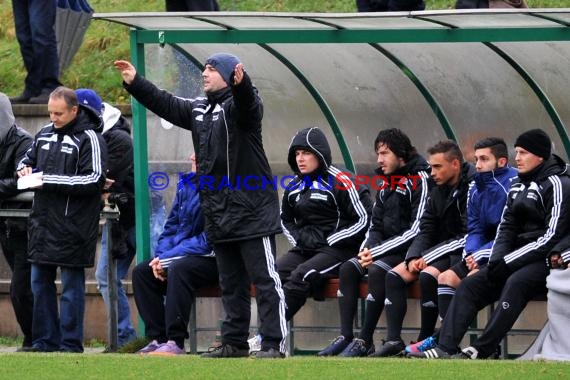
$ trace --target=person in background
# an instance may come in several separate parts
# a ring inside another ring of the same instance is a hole
[[[32,329],[33,295],[31,289],[31,265],[27,259],[27,247],[28,243],[27,228],[27,218],[1,218],[0,223],[0,243],[3,253],[12,272],[12,276],[10,284],[10,297],[18,323],[24,336],[22,347],[17,351],[29,351],[32,346]],[[16,169],[19,162],[24,158],[27,151],[32,145],[33,139],[30,134],[16,125],[15,119],[9,99],[5,94],[0,93],[0,157],[0,208],[18,209],[23,208],[27,209],[31,208],[31,202],[10,200],[10,197],[18,194]]]
[[[489,137],[476,142],[474,146],[475,166],[477,171],[474,181],[470,186],[468,197],[467,212],[467,237],[462,260],[438,276],[438,307],[440,319],[444,318],[450,303],[460,282],[466,277],[474,273],[487,263],[498,227],[500,222],[512,180],[517,176],[517,171],[508,165],[508,150],[506,144],[502,138]],[[406,346],[406,353],[424,351],[435,347],[437,340],[437,334],[410,345]]]
[[[467,231],[467,198],[469,185],[475,173],[475,167],[463,161],[463,155],[459,147],[454,141],[444,140],[428,149],[431,176],[436,185],[431,189],[424,213],[420,221],[420,232],[413,241],[406,254],[405,261],[389,271],[386,277],[386,292],[385,305],[387,324],[387,338],[384,343],[372,356],[384,357],[400,355],[404,351],[405,345],[401,337],[402,326],[407,309],[407,285],[419,279],[421,291],[421,327],[418,340],[422,340],[432,335],[438,318],[438,306],[437,279],[439,274],[448,269],[460,260],[465,244],[465,235]]]
[[[78,103],[75,91],[65,87],[59,87],[50,94],[48,109],[51,122],[37,133],[32,145],[18,166],[18,177],[31,176],[37,180],[32,209],[29,217],[28,230],[29,234],[28,257],[31,262],[31,284],[34,297],[32,334],[34,351],[43,352],[61,351],[83,353],[83,326],[85,307],[85,268],[93,266],[98,236],[101,194],[105,179],[106,146],[100,133],[103,126],[100,116],[91,108]],[[62,291],[58,308],[57,291],[55,282],[58,268],[60,268]]]
[[[338,271],[341,264],[355,255],[369,225],[372,206],[368,188],[361,186],[357,189],[348,176],[332,164],[331,150],[325,135],[319,128],[311,127],[297,132],[291,142],[288,153],[288,162],[295,175],[285,190],[282,201],[281,222],[285,235],[293,247],[277,260],[277,267],[284,289],[286,305],[286,320],[291,320],[312,293],[317,301],[327,278],[338,277]]]
[[[568,233],[570,225],[570,181],[567,164],[559,157],[551,153],[552,144],[549,136],[542,129],[533,129],[520,134],[515,141],[515,159],[518,170],[518,178],[514,180],[507,197],[507,201],[487,265],[476,273],[465,278],[460,284],[440,328],[438,345],[427,351],[407,354],[413,357],[433,359],[449,358],[472,359],[486,359],[496,351],[496,347],[509,331],[530,300],[545,291],[549,255]],[[469,346],[458,352],[458,347],[464,335],[480,309],[498,300],[498,305],[491,314],[480,336]]]
[[[20,46],[20,51],[27,74],[25,79],[23,93],[9,100],[14,104],[47,104],[50,93],[61,84],[59,80],[59,66],[55,28],[57,1],[53,0],[12,0],[12,6],[17,40]]]
[[[107,103],[103,102],[97,93],[91,89],[76,89],[78,103],[90,107],[103,117],[103,128],[102,135],[107,147],[108,155],[106,177],[106,185],[103,190],[102,199],[107,203],[118,208],[120,212],[119,221],[111,221],[111,236],[108,236],[107,229],[103,228],[100,254],[95,274],[99,290],[103,298],[108,314],[110,309],[110,301],[107,275],[108,253],[108,239],[112,240],[112,248],[111,257],[117,262],[118,348],[136,338],[136,333],[131,321],[130,307],[122,280],[127,276],[129,268],[136,253],[134,189],[133,156],[133,146],[130,134],[130,124],[122,115],[120,110]]]
[[[374,147],[377,157],[377,174],[385,177],[387,182],[385,188],[377,192],[372,214],[371,224],[365,239],[361,245],[358,257],[352,258],[341,265],[340,270],[339,299],[338,297],[341,325],[341,334],[328,346],[317,354],[320,356],[339,355],[345,357],[357,357],[366,356],[374,352],[373,335],[384,306],[386,275],[390,270],[404,261],[406,251],[420,230],[420,220],[426,205],[430,188],[434,185],[429,176],[429,165],[425,159],[419,155],[406,134],[398,129],[387,129],[379,132],[374,142]],[[368,294],[366,299],[365,320],[358,337],[354,337],[353,327],[358,304],[359,285],[367,274]]]
[[[151,341],[137,353],[161,356],[167,356],[185,354],[184,341],[188,336],[188,322],[195,291],[200,287],[218,284],[218,272],[212,247],[208,244],[204,230],[204,217],[200,207],[199,195],[197,189],[199,185],[196,175],[196,162],[194,153],[190,158],[192,169],[191,173],[185,174],[185,178],[190,178],[190,184],[180,180],[174,202],[163,231],[159,238],[154,257],[139,264],[134,268],[132,277],[135,300],[140,314],[145,324],[145,334]]]
[[[356,4],[358,12],[385,12],[408,11],[416,11],[425,9],[425,4],[424,0],[356,0]]]

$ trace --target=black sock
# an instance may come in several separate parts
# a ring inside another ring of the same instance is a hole
[[[361,272],[355,265],[360,265],[349,260],[341,266],[339,274],[340,282],[339,289],[340,293],[338,298],[341,324],[341,328],[340,333],[348,340],[352,340],[354,336],[353,327],[358,304],[359,287],[364,271]]]
[[[386,297],[384,302],[387,321],[387,340],[392,341],[397,340],[401,340],[401,333],[403,321],[407,310],[407,286],[403,279],[397,274],[393,272],[388,272],[386,279]]]
[[[418,339],[420,341],[432,335],[438,318],[437,291],[438,286],[437,279],[429,273],[421,271],[419,278],[422,296],[421,297],[421,327]]]
[[[361,331],[359,337],[368,343],[372,342],[374,332],[381,314],[384,308],[384,301],[386,297],[386,269],[376,265],[371,265],[369,268],[368,286],[369,292],[366,302],[365,320]]]
[[[439,315],[442,320],[445,316],[450,304],[455,294],[455,288],[448,285],[442,284],[438,284],[438,303]]]

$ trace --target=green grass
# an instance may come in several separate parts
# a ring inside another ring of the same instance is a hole
[[[126,94],[119,85],[120,81],[111,64],[114,59],[129,58],[128,28],[101,21],[91,22],[83,43],[70,68],[63,72],[60,79],[66,86],[74,88],[83,87],[95,88],[107,101],[122,103],[127,101]],[[11,96],[17,95],[22,92],[25,73],[19,52],[19,48],[15,36],[11,6],[11,1],[0,1],[0,73],[0,90]],[[355,0],[218,0],[222,11],[298,12],[352,12],[356,11]],[[97,13],[120,12],[160,11],[164,10],[164,0],[90,0],[90,3]],[[570,0],[526,0],[533,7],[570,7]],[[455,0],[427,0],[428,9],[448,9],[453,7]]]
[[[2,378],[7,379],[108,379],[146,379],[150,378],[163,379],[308,379],[449,379],[457,380],[470,379],[546,379],[553,380],[570,378],[570,365],[561,363],[503,361],[431,361],[403,359],[327,359],[312,357],[297,357],[281,360],[229,359],[203,359],[196,356],[165,358],[144,357],[133,355],[109,354],[6,354],[0,355],[2,363]]]

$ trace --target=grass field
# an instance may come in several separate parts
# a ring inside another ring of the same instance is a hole
[[[126,101],[126,93],[120,87],[120,81],[117,74],[112,68],[111,62],[116,59],[129,57],[128,28],[100,21],[91,23],[83,43],[70,68],[63,72],[60,79],[66,86],[74,88],[87,87],[96,89],[108,101],[121,103]],[[19,48],[15,36],[11,6],[11,1],[3,0],[0,4],[0,71],[0,90],[11,96],[17,95],[22,92],[25,73],[19,52]],[[298,12],[356,12],[355,0],[218,0],[222,11]],[[88,0],[97,13],[147,11],[164,11],[164,0]],[[530,7],[570,7],[570,0],[527,0]],[[428,9],[448,9],[453,7],[455,0],[426,0]]]
[[[306,357],[296,357],[280,360],[232,359],[203,359],[193,355],[168,358],[146,357],[122,354],[28,354],[1,354],[2,379],[138,379],[228,379],[293,379],[297,380],[310,379],[396,379],[406,380],[437,379],[469,380],[496,379],[546,379],[550,380],[570,379],[570,364],[545,362],[491,361],[430,361],[406,359],[346,359]]]

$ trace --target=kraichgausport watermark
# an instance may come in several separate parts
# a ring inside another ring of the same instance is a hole
[[[249,191],[286,189],[293,190],[308,187],[312,189],[330,190],[334,189],[341,190],[360,189],[360,186],[369,186],[378,191],[386,189],[395,190],[404,190],[408,188],[412,191],[416,189],[422,177],[418,175],[393,175],[389,176],[379,175],[372,176],[364,175],[355,175],[349,172],[341,172],[334,176],[304,176],[294,184],[290,182],[298,177],[294,175],[276,176],[270,177],[250,175],[242,176],[238,175],[231,179],[225,175],[219,178],[209,175],[198,175],[194,173],[188,173],[178,172],[178,186],[188,186],[192,189],[218,191],[225,189],[232,190],[245,190]],[[165,172],[152,172],[148,178],[148,184],[151,189],[160,191],[167,189],[170,184],[170,177]]]

